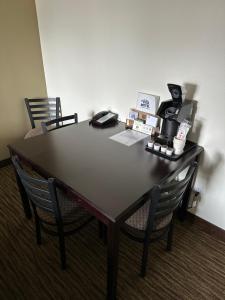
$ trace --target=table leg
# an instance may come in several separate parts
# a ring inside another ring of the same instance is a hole
[[[108,228],[107,232],[108,236],[107,242],[108,241],[107,247],[108,251],[107,264],[108,269],[107,270],[107,300],[116,300],[117,279],[118,267],[119,244],[119,226],[115,223],[109,223]]]
[[[186,217],[187,213],[187,212],[189,201],[191,194],[192,190],[194,186],[197,175],[198,170],[199,166],[200,156],[202,154],[200,154],[196,157],[195,161],[199,164],[198,165],[190,181],[184,194],[181,206],[178,211],[178,218],[182,221],[184,221]]]

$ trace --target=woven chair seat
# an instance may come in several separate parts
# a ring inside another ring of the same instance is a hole
[[[144,231],[145,231],[147,224],[148,217],[149,213],[150,201],[147,201],[144,205],[135,212],[131,217],[126,220],[125,224],[137,230]],[[153,230],[156,231],[160,230],[166,227],[170,222],[172,218],[172,213],[170,213],[170,214],[157,219],[154,225],[154,226]]]
[[[31,138],[36,136],[41,135],[43,134],[43,130],[42,127],[37,127],[35,128],[34,128],[28,131],[24,138],[25,139]]]
[[[64,192],[59,189],[57,189],[57,195],[61,214],[63,222],[64,225],[72,223],[74,223],[78,226],[81,224],[86,222],[91,217],[89,213],[84,209],[78,205],[76,201],[69,198]],[[47,223],[54,224],[56,223],[54,214],[43,210],[39,208],[37,208],[37,212],[41,220],[42,220]]]

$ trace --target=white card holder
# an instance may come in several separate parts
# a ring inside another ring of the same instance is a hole
[[[138,121],[134,121],[133,127],[133,131],[134,130],[150,135],[152,135],[154,133],[154,129],[153,126],[146,124],[144,124]]]

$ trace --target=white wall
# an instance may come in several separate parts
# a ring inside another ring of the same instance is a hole
[[[48,94],[55,96],[61,96],[64,114],[78,111],[80,120],[86,119],[92,110],[98,111],[103,108],[109,108],[120,113],[121,119],[125,118],[130,107],[135,105],[137,91],[144,91],[160,95],[162,100],[168,99],[169,95],[166,84],[170,82],[189,86],[189,97],[195,89],[194,99],[198,101],[198,108],[195,125],[201,130],[198,142],[205,147],[204,161],[198,176],[197,187],[202,190],[202,198],[197,210],[199,216],[225,229],[225,141],[224,137],[225,115],[225,0],[219,0],[112,0],[36,0],[39,26]]]

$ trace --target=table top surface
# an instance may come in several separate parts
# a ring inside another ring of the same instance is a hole
[[[146,151],[145,146],[149,138],[148,136],[144,139],[129,147],[110,139],[111,136],[125,130],[125,124],[120,122],[114,127],[101,129],[92,127],[87,120],[80,123],[52,131],[44,135],[37,136],[26,140],[19,141],[9,146],[13,151],[49,176],[55,178],[76,193],[86,199],[89,204],[107,218],[113,221],[117,220],[128,210],[136,204],[141,197],[152,188],[155,184],[159,184],[170,177],[174,177],[203,150],[198,146],[178,160],[173,162]]]

